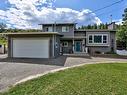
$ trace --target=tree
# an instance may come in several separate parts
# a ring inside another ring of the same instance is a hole
[[[6,24],[2,23],[0,23],[0,33],[5,31],[6,26],[7,28]]]
[[[123,25],[120,25],[122,26],[118,29],[117,36],[117,40],[121,42],[125,43],[125,45],[127,50],[127,7],[124,11],[123,18]]]
[[[94,24],[93,27],[93,29],[97,29],[97,24]]]
[[[89,25],[88,24],[87,29],[91,29],[92,27],[93,26]]]
[[[107,23],[105,24],[101,23],[100,25],[95,24],[91,25],[90,24],[86,26],[82,25],[83,26],[78,27],[78,29],[108,29],[108,24]]]

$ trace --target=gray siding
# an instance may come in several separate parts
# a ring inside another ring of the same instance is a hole
[[[111,39],[110,42],[110,47],[113,48],[114,52],[116,52],[116,33],[114,32],[110,32],[110,36],[111,34],[110,39]]]
[[[74,36],[77,37],[84,37],[85,39],[86,35],[86,31],[81,31],[83,32],[79,31],[81,32],[75,31]]]
[[[55,28],[54,25],[43,25],[43,32],[46,32],[46,28],[48,27],[52,27],[53,29],[52,33],[53,32],[57,32],[63,35],[65,36],[63,37],[73,37],[74,35],[74,25],[57,25]],[[62,32],[62,26],[68,26],[69,27],[69,31],[67,32]]]
[[[55,42],[54,53],[55,57],[61,56],[60,55],[60,37],[59,36],[55,36]]]
[[[111,50],[111,48],[109,47],[97,46],[96,47],[88,46],[89,52],[91,54],[95,54],[93,53],[100,51],[98,52],[105,53],[112,51]]]
[[[86,38],[87,36],[86,42],[86,46],[110,46],[110,32],[96,32],[92,31],[94,32],[86,32]],[[88,40],[89,42],[88,38],[89,40],[88,36],[91,34],[104,34],[108,35],[108,43],[106,44],[91,44],[93,43],[89,44]]]
[[[100,32],[102,33],[98,32],[100,33],[96,32],[94,32],[90,33],[92,32],[88,33],[87,31],[87,38],[88,36],[88,34],[95,34],[93,33],[99,34],[103,34],[107,33],[109,35],[108,39],[109,37],[108,41],[108,45],[106,46],[102,44],[103,45],[98,46],[93,44],[91,45],[88,44],[88,37],[86,40],[87,40],[86,42],[88,49],[89,47],[89,52],[92,54],[96,52],[97,51],[102,52],[100,53],[104,52],[102,53],[112,52],[116,52],[116,41],[115,32]]]
[[[68,42],[68,47],[62,47],[62,52],[65,53],[72,53],[73,47],[73,42],[70,40],[64,40],[62,41],[61,42],[61,43],[66,42]]]

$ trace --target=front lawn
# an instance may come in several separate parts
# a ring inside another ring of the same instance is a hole
[[[75,68],[57,72],[52,74],[48,74],[37,79],[31,80],[16,86],[16,87],[11,88],[9,91],[1,95],[127,95],[127,63],[116,63],[112,64],[108,63],[110,64],[99,64],[87,65],[80,67]]]

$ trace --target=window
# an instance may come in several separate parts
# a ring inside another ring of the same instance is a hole
[[[92,35],[90,35],[89,38],[89,43],[92,43]]]
[[[46,32],[53,32],[53,31],[52,27],[46,27]]]
[[[102,35],[94,35],[94,43],[102,43]]]
[[[89,44],[106,44],[108,42],[107,37],[108,39],[108,35],[106,34],[92,34],[88,36],[88,40]]]
[[[63,42],[63,47],[68,47],[68,42]]]
[[[63,26],[62,28],[62,32],[69,32],[69,27],[67,26]]]
[[[105,35],[103,35],[103,43],[107,43],[107,36]]]

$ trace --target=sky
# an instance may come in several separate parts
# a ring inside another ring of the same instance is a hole
[[[38,24],[43,23],[51,23],[60,22],[58,23],[67,22],[74,22],[78,23],[79,26],[82,25],[94,24],[107,23],[105,22],[109,23],[111,22],[111,18],[110,15],[112,15],[112,20],[118,22],[116,23],[121,23],[122,15],[125,8],[127,8],[127,0],[124,0],[120,3],[116,4],[112,6],[99,11],[95,12],[95,10],[102,8],[115,2],[119,1],[121,0],[0,0],[0,22],[4,23],[6,24],[8,28],[30,29],[35,28],[39,28]]]

